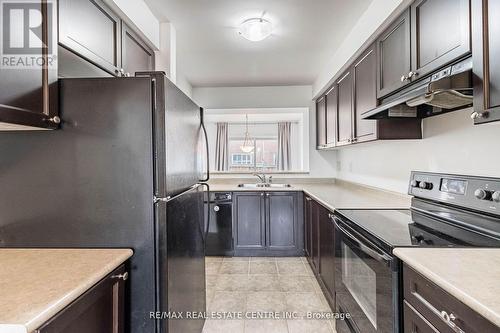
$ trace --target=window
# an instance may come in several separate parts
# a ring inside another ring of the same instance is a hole
[[[214,174],[224,173],[243,174],[249,174],[257,172],[272,173],[299,173],[308,172],[309,168],[309,108],[261,108],[259,109],[206,109],[204,118],[209,142],[210,154],[209,154],[211,170]],[[285,159],[284,170],[280,170],[278,139],[279,123],[288,121],[291,125],[289,141],[290,151],[290,157]],[[248,154],[241,149],[245,137],[247,121],[248,116],[248,131],[253,151]],[[218,134],[218,123],[225,123],[222,134],[228,141],[217,140]]]
[[[253,154],[245,153],[235,153],[231,154],[231,165],[235,166],[252,166],[253,164]]]
[[[253,138],[254,151],[250,153],[246,153],[242,152],[240,147],[244,144],[244,139],[240,138],[229,138],[229,152],[230,160],[229,171],[244,172],[254,171],[257,170],[266,172],[273,171],[277,171],[278,151],[278,142],[277,138]]]

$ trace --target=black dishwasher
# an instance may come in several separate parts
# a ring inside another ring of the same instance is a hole
[[[204,203],[209,205],[208,211],[211,217],[206,216],[205,221],[205,231],[207,228],[208,223],[208,232],[206,238],[206,248],[205,252],[207,256],[233,256],[232,221],[232,193],[224,192],[211,192],[209,195],[209,200]]]

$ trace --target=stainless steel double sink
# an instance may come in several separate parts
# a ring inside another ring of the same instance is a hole
[[[286,184],[262,183],[248,183],[244,184],[239,184],[238,187],[243,188],[288,188],[292,186],[290,184]]]

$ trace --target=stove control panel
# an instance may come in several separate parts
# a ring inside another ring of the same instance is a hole
[[[408,193],[414,197],[432,200],[455,205],[457,206],[500,215],[500,178],[492,178],[469,176],[419,172],[412,172],[409,187]]]

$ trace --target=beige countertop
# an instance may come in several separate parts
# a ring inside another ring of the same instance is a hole
[[[250,183],[256,182],[255,180],[219,179],[210,182],[210,190],[214,192],[223,191],[231,192],[236,191],[302,191],[331,210],[340,209],[354,209],[359,208],[366,209],[387,208],[404,209],[410,207],[410,196],[338,180],[330,179],[308,181],[291,179],[275,181],[275,183],[289,183],[293,187],[285,188],[241,188],[236,185],[243,182]]]
[[[85,292],[134,254],[131,249],[0,249],[0,333],[31,333]]]
[[[478,313],[499,327],[500,325],[500,249],[456,248],[396,248],[393,253],[411,267]]]

